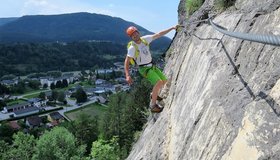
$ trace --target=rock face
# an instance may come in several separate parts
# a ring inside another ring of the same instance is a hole
[[[191,25],[177,33],[166,55],[167,62],[165,72],[170,81],[163,92],[166,96],[164,112],[158,114],[157,121],[149,120],[141,136],[134,146],[128,158],[132,160],[194,160],[203,159],[214,160],[218,159],[227,160],[233,160],[280,159],[280,63],[280,47],[245,41],[226,36],[216,31],[209,25],[205,23]],[[216,15],[213,21],[231,31],[264,34],[280,34],[280,0],[237,0],[234,6],[221,13]],[[200,9],[190,20],[203,17],[214,12],[210,9],[213,2],[205,0],[204,9]],[[185,1],[181,0],[179,7],[179,24],[187,24],[184,11]]]

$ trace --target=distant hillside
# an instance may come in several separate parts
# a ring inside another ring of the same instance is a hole
[[[17,19],[19,18],[0,18],[0,26],[4,25],[5,24],[9,23],[16,20]]]
[[[0,44],[0,76],[12,74],[19,76],[24,75],[31,73],[45,72],[53,70],[66,71],[83,70],[90,69],[95,66],[103,68],[107,68],[112,67],[114,62],[123,61],[126,51],[126,46],[110,42],[75,42],[73,43],[39,43],[17,44]]]
[[[120,18],[97,14],[83,13],[72,13],[74,14],[50,15],[25,16],[15,19],[10,20],[6,19],[0,19],[0,43],[27,42],[63,42],[83,41],[92,40],[110,41],[123,44],[128,42],[129,40],[125,33],[126,28],[131,25],[136,25],[142,34],[152,34],[147,30],[131,22],[126,21]],[[153,50],[164,50],[169,46],[171,39],[164,37],[157,41],[153,45]]]

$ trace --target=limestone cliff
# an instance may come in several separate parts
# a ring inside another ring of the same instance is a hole
[[[280,47],[245,41],[226,36],[214,30],[210,25],[203,23],[188,25],[185,14],[185,0],[181,0],[178,11],[179,23],[187,26],[186,30],[182,30],[177,33],[166,55],[167,62],[165,72],[169,79],[169,83],[163,92],[166,96],[164,111],[159,114],[156,121],[149,120],[141,136],[134,146],[128,158],[132,160],[194,160],[203,159],[214,160],[218,159],[233,160],[280,159],[280,81],[276,82],[280,79]],[[215,15],[213,21],[232,31],[266,34],[280,34],[280,0],[237,0],[234,6],[219,14],[213,11],[213,0],[206,0],[204,4],[189,20],[193,21],[203,18],[207,18],[210,14]]]

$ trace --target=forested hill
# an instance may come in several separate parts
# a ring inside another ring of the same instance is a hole
[[[143,35],[153,33],[140,26],[131,22],[126,21],[120,18],[97,14],[85,13],[71,13],[73,14],[51,15],[47,15],[25,16],[17,18],[0,18],[0,77],[7,74],[21,75],[36,72],[42,72],[52,70],[70,71],[74,70],[89,69],[95,66],[104,67],[110,67],[115,61],[123,61],[126,53],[126,48],[129,38],[125,32],[126,28],[134,24]],[[158,40],[153,42],[151,46],[152,54],[162,54],[170,44],[171,40],[167,37],[163,37]]]
[[[113,63],[119,61],[123,61],[125,56],[126,50],[126,46],[110,42],[75,42],[71,43],[39,43],[17,44],[0,44],[0,78],[4,75],[12,74],[17,75],[25,75],[31,73],[45,72],[52,70],[68,71],[79,70],[91,69],[93,67],[104,67],[104,68],[113,66]]]
[[[2,20],[5,22],[4,25],[0,26],[0,43],[19,42],[57,42],[55,41],[63,42],[84,41],[89,40],[93,40],[110,41],[118,43],[127,43],[129,39],[128,38],[125,33],[126,28],[132,25],[136,25],[142,34],[151,34],[151,32],[142,27],[131,22],[126,21],[120,18],[105,15],[88,13],[71,13],[73,14],[48,15],[24,16],[7,22],[6,19],[0,19],[0,23]],[[154,43],[154,49],[157,50],[165,49],[169,44],[171,40],[166,37],[164,37]]]

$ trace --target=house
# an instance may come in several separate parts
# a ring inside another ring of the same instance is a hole
[[[104,104],[108,101],[102,96],[97,96],[97,101],[102,104]]]
[[[84,90],[88,96],[94,96],[96,91],[98,90],[95,88],[85,88]]]
[[[13,112],[21,110],[28,108],[32,106],[30,103],[26,102],[22,103],[9,106],[4,107],[3,112],[6,113]]]
[[[112,72],[114,71],[111,69],[100,69],[96,70],[96,73],[101,74],[113,73]]]
[[[121,69],[125,69],[124,68],[123,62],[115,62],[114,64],[117,68]]]
[[[122,84],[126,84],[127,82],[125,78],[121,77],[122,78],[116,78],[115,81]]]
[[[29,101],[28,102],[33,106],[39,107],[46,106],[46,101],[40,98],[32,98],[27,100]]]
[[[52,100],[52,91],[48,91],[44,92],[46,96],[46,98],[50,100],[51,98]]]
[[[126,91],[130,90],[130,86],[128,85],[123,85],[122,87],[122,91]]]
[[[11,121],[7,124],[14,130],[19,130],[21,128],[18,124],[17,121]]]
[[[70,74],[65,74],[61,77],[57,78],[49,77],[42,77],[40,78],[40,82],[42,86],[45,84],[49,85],[47,86],[50,87],[52,83],[56,84],[58,82],[56,81],[60,81],[62,82],[65,78],[67,81],[69,85],[69,83],[73,83],[73,82],[75,79],[73,75],[74,74],[68,73]]]
[[[118,85],[114,85],[114,88],[115,92],[118,92],[122,90],[122,85],[120,84],[116,84]]]
[[[33,114],[36,113],[38,113],[40,111],[39,108],[33,106],[31,107],[30,107],[23,109],[15,111],[14,112],[15,117],[20,117]]]
[[[53,112],[48,115],[48,120],[52,122],[57,122],[58,123],[63,122],[65,118],[58,112]]]
[[[28,117],[26,121],[26,125],[30,127],[31,128],[33,128],[38,127],[42,125],[42,119],[38,116],[31,116],[33,117]]]
[[[115,89],[114,85],[113,85],[109,83],[105,84],[101,84],[96,86],[96,89],[101,90],[105,90],[105,92],[112,91],[113,93]]]
[[[42,86],[45,84],[47,84],[48,88],[49,87],[51,83],[49,83],[49,78],[52,78],[50,77],[40,77],[39,79]]]
[[[98,85],[106,83],[106,80],[101,79],[97,79],[95,82],[96,85]]]
[[[17,79],[15,80],[3,80],[0,82],[1,84],[6,86],[10,86],[18,84],[18,80]]]

